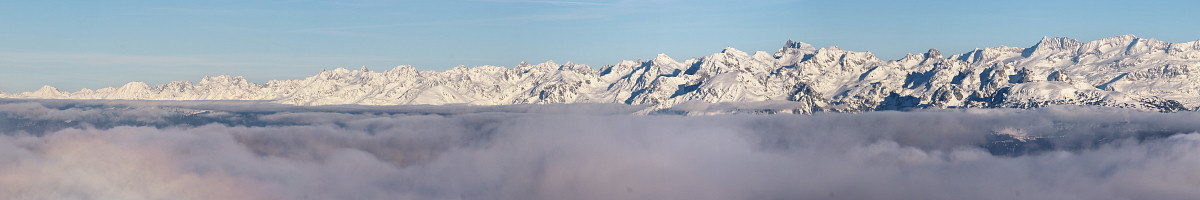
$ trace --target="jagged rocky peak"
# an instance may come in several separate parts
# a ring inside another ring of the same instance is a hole
[[[415,76],[419,73],[418,72],[413,66],[409,65],[399,65],[392,69],[384,72],[390,76]]]
[[[525,61],[522,61],[512,68],[519,71],[524,71],[526,72],[535,68],[537,67],[534,65],[532,65]]]
[[[949,59],[954,60],[958,60],[970,63],[970,62],[974,62],[978,60],[982,55],[983,50],[979,49],[980,48],[975,48],[974,50],[958,55],[953,56]]]
[[[1104,43],[1121,44],[1128,44],[1134,42],[1134,41],[1139,39],[1140,38],[1132,34],[1127,34],[1125,35],[1124,35],[1112,37],[1095,40],[1098,42]]]
[[[770,56],[777,60],[775,64],[782,66],[795,66],[804,61],[817,51],[813,46],[805,43],[789,40],[783,47]]]
[[[512,69],[520,73],[536,73],[534,74],[543,73],[549,73],[553,71],[561,71],[568,66],[558,64],[552,60],[548,60],[548,61],[534,65],[532,65],[524,61],[523,61]]]
[[[1152,53],[1167,53],[1170,43],[1165,42],[1161,41],[1151,38],[1134,38],[1130,44],[1127,47],[1125,51],[1125,55],[1147,54]]]
[[[785,43],[784,47],[777,51],[774,55],[775,58],[780,58],[786,55],[798,55],[811,54],[816,51],[815,47],[811,45],[806,43],[789,40]]]
[[[915,63],[919,62],[925,58],[924,55],[926,54],[917,54],[907,53],[906,55],[897,60],[896,60],[892,62],[905,63]]]
[[[806,50],[804,49],[812,50],[815,48],[811,45],[806,43],[790,40],[788,40],[785,44],[784,48],[791,49]]]
[[[187,92],[185,91],[191,89],[195,86],[189,81],[183,80],[185,81],[173,81],[169,83],[152,87],[153,90],[165,91],[182,92]]]
[[[540,72],[548,72],[560,70],[560,68],[564,65],[557,64],[555,61],[551,60],[547,60],[547,61],[533,66],[531,69],[536,70]]]
[[[1195,51],[1200,50],[1200,40],[1196,40],[1198,41],[1193,41],[1182,43],[1171,43],[1170,45],[1169,52],[1178,52]]]
[[[457,73],[466,73],[471,70],[470,69],[464,65],[458,65],[447,70],[444,72]]]
[[[954,60],[958,60],[970,63],[987,63],[999,61],[1003,61],[1005,59],[1020,56],[1025,49],[1025,48],[1001,46],[996,47],[992,47],[980,49],[981,48],[975,48],[974,50],[961,54],[952,56],[947,59]]]
[[[925,59],[936,58],[940,59],[944,58],[942,54],[939,49],[934,48],[930,48],[924,55]]]
[[[536,65],[537,68],[542,69],[557,69],[562,65],[557,64],[556,62],[552,60],[548,60],[548,61]]]
[[[1175,56],[1183,59],[1187,59],[1200,58],[1200,40],[1183,43],[1176,43],[1170,44],[1168,50],[1167,54],[1171,56]]]
[[[830,46],[828,47],[824,47],[817,50],[815,52],[808,61],[818,63],[826,64],[835,61],[839,60],[847,51],[843,50],[836,46]]]
[[[1137,52],[1145,53],[1144,51],[1138,50],[1135,44],[1139,39],[1139,38],[1133,35],[1121,35],[1123,36],[1112,37],[1095,40],[1084,43],[1079,47],[1078,52],[1085,55],[1098,55],[1104,57],[1108,57],[1128,55],[1130,50]]]
[[[168,83],[164,85],[173,86],[178,86],[189,85],[193,85],[191,81],[183,80],[179,80],[181,81],[173,81],[169,83]]]
[[[859,52],[848,51],[847,53],[851,59],[854,59],[866,61],[877,61],[878,59],[873,53],[869,51]]]
[[[572,61],[567,61],[567,62],[563,64],[560,68],[560,70],[567,71],[583,71],[592,70],[591,67],[585,64],[581,64],[575,63]]]
[[[242,84],[247,82],[245,78],[241,76],[220,75],[218,76],[206,76],[198,83],[201,85],[227,85]]]
[[[347,69],[343,67],[339,67],[332,70],[324,70],[324,69],[317,75],[320,77],[327,79],[334,79],[343,78],[352,74],[357,73],[361,73],[363,72],[354,71]]]
[[[1079,48],[1082,43],[1072,38],[1060,37],[1056,37],[1052,38],[1044,36],[1034,47],[1033,45],[1034,52],[1055,51],[1073,51]]]

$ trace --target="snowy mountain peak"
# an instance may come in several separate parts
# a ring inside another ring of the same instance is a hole
[[[463,73],[467,73],[471,68],[468,67],[464,65],[458,65],[460,66],[456,66],[446,71],[446,72]]]
[[[560,65],[555,62],[556,61],[551,60],[547,60],[546,62],[541,63],[537,65],[540,68],[550,68],[557,69]]]
[[[241,76],[220,75],[218,76],[206,76],[198,83],[201,85],[221,85],[238,84],[247,82],[245,78]]]
[[[143,82],[130,82],[118,88],[113,92],[107,96],[107,98],[120,99],[142,99],[148,96],[152,92],[151,87],[147,84]]]
[[[400,65],[398,66],[385,72],[386,73],[390,76],[399,76],[410,77],[414,76],[418,74],[417,70],[412,66],[410,65]]]
[[[720,52],[728,55],[741,56],[749,56],[747,53],[734,48],[732,46],[728,46],[724,49]]]
[[[1032,48],[1034,53],[1041,52],[1047,52],[1067,50],[1074,50],[1079,48],[1081,44],[1080,42],[1076,40],[1071,38],[1059,37],[1052,38],[1044,36],[1041,41],[1040,41]]]
[[[1168,53],[1169,43],[1161,41],[1151,38],[1135,38],[1125,50],[1125,55],[1133,55],[1155,53]]]
[[[572,71],[590,73],[596,71],[588,65],[575,63],[571,61],[566,62],[568,63],[563,64],[560,70],[565,71]]]
[[[786,66],[790,66],[795,65],[801,62],[805,57],[805,55],[813,54],[817,51],[814,47],[810,45],[805,43],[788,40],[784,47],[776,51],[772,56],[776,61],[777,65]]]
[[[930,48],[924,55],[924,57],[928,59],[929,58],[937,58],[939,59],[944,58],[940,50],[934,48]]]
[[[340,68],[322,71],[314,76],[297,80],[276,80],[261,84],[250,82],[243,78],[228,75],[204,77],[197,85],[183,80],[155,86],[133,81],[120,87],[65,93],[48,86],[33,92],[14,94],[0,93],[3,98],[147,99],[160,100],[264,100],[298,105],[362,104],[371,105],[422,104],[463,104],[486,105],[565,103],[603,103],[648,104],[646,112],[713,112],[709,110],[688,110],[699,103],[719,103],[733,110],[744,109],[759,112],[809,113],[826,111],[853,112],[923,108],[984,107],[1029,108],[1060,104],[1109,106],[1164,111],[1196,110],[1200,105],[1200,55],[1200,42],[1170,43],[1128,35],[1080,43],[1074,39],[1044,37],[1031,48],[1003,47],[979,48],[946,58],[937,48],[921,54],[909,54],[899,60],[883,62],[869,52],[851,52],[833,46],[817,49],[805,43],[789,41],[773,55],[757,50],[753,56],[731,47],[705,57],[678,61],[663,53],[649,60],[627,60],[597,69],[571,62],[562,65],[549,61],[535,65],[523,62],[512,68],[491,66],[457,67],[444,71],[418,71],[410,65],[402,65],[381,73],[362,68],[355,70]]]
[[[57,88],[49,85],[45,85],[36,90],[37,91],[56,91],[57,93],[58,89]]]
[[[547,60],[546,62],[540,63],[535,65],[529,66],[528,70],[534,70],[546,72],[548,71],[557,70],[562,66],[558,64],[552,60]]]
[[[1100,39],[1100,41],[1111,40],[1121,41],[1125,43],[1127,43],[1134,40],[1140,39],[1140,38],[1133,34],[1125,34],[1127,35],[1122,35],[1108,38]]]
[[[665,54],[659,53],[652,61],[652,62],[657,63],[672,63],[676,62],[674,59]]]
[[[45,85],[33,92],[25,92],[20,95],[25,96],[29,96],[35,98],[63,98],[67,96],[67,94],[58,90],[57,88],[47,85]]]
[[[922,54],[918,55],[918,54],[907,53],[906,55],[899,59],[892,62],[903,63],[910,63],[904,65],[911,65],[911,63],[914,63],[919,62],[924,59],[924,55],[926,54]]]
[[[790,49],[805,50],[815,50],[815,48],[811,45],[806,43],[790,40],[788,40],[785,44],[784,48]]]
[[[1171,56],[1175,56],[1186,59],[1196,58],[1200,58],[1200,41],[1192,41],[1185,43],[1179,43],[1169,44],[1168,52],[1167,53]]]
[[[983,50],[979,49],[980,48],[975,48],[975,49],[966,53],[958,55],[953,56],[948,59],[955,60],[960,60],[966,62],[974,62],[978,61],[981,56]]]
[[[150,88],[148,84],[147,84],[143,82],[135,81],[134,82],[130,82],[119,88],[123,89],[142,90],[150,89],[148,88]]]

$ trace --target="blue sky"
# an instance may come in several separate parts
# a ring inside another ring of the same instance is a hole
[[[53,85],[67,92],[87,88],[118,87],[131,80],[159,84],[175,80],[197,81],[204,76],[229,74],[242,76],[259,83],[269,80],[303,78],[324,69],[366,67],[380,71],[407,64],[422,70],[442,70],[457,66],[495,65],[511,67],[519,62],[572,61],[597,67],[625,60],[648,59],[663,52],[679,60],[712,54],[729,45],[745,51],[776,51],[788,38],[819,46],[836,46],[853,51],[870,51],[882,59],[898,59],[906,53],[920,53],[934,47],[948,54],[999,45],[1029,47],[1043,36],[1076,38],[1084,41],[1127,34],[1173,42],[1200,40],[1198,3],[1187,1],[818,1],[787,0],[705,1],[662,0],[480,0],[396,1],[352,0],[338,1],[4,1],[0,11],[0,90],[7,92],[32,91],[43,85]]]

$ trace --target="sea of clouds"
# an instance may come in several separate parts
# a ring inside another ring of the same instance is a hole
[[[1168,113],[1072,106],[1026,110],[1004,109],[967,109],[801,115],[756,115],[738,114],[707,116],[629,115],[643,107],[602,104],[480,107],[468,106],[345,106],[297,107],[255,102],[185,102],[0,100],[0,197],[14,199],[1194,199],[1200,192],[1200,113]]]

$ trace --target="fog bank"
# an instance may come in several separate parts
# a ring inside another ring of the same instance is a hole
[[[1163,113],[1088,107],[1052,107],[1035,110],[982,109],[801,115],[630,116],[637,109],[604,104],[512,107],[274,107],[245,102],[159,103],[13,101],[0,103],[0,196],[17,199],[681,199],[1189,199],[1200,195],[1200,142],[1200,113]]]

